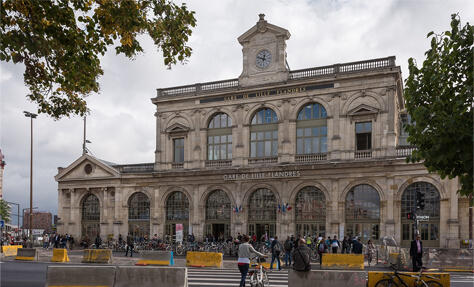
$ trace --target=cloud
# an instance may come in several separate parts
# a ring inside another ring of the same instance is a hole
[[[431,30],[440,32],[449,29],[450,13],[460,12],[463,23],[473,21],[474,2],[470,1],[305,1],[242,1],[200,1],[188,1],[188,7],[196,12],[197,24],[189,43],[194,52],[186,65],[179,64],[168,70],[163,64],[163,58],[148,37],[142,36],[145,52],[131,61],[122,56],[116,56],[113,48],[101,59],[105,73],[100,79],[101,89],[100,94],[91,96],[87,99],[91,112],[87,119],[88,138],[92,143],[87,145],[97,157],[117,163],[131,163],[150,162],[154,161],[155,137],[155,108],[149,99],[156,95],[156,89],[209,81],[237,78],[242,70],[242,52],[237,38],[257,22],[259,13],[264,13],[268,22],[288,29],[292,35],[287,44],[288,61],[292,70],[395,55],[404,75],[407,76],[407,59],[414,56],[420,64],[429,45],[426,35]],[[7,200],[20,203],[24,207],[29,206],[29,120],[22,115],[23,110],[35,111],[36,107],[24,97],[28,92],[23,83],[24,66],[1,62],[0,67],[0,147],[5,155],[7,164],[4,175],[4,196]],[[41,114],[34,122],[34,204],[38,209],[57,212],[57,183],[53,180],[59,166],[66,167],[82,154],[83,119],[75,117],[54,121]]]

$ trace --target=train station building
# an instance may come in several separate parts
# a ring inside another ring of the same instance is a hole
[[[72,234],[77,238],[99,234],[103,237],[125,235],[129,232],[142,236],[174,234],[176,224],[183,224],[185,233],[192,232],[198,240],[207,235],[225,237],[239,233],[285,237],[289,235],[315,235],[336,236],[352,235],[362,237],[363,241],[392,237],[406,247],[414,235],[414,224],[406,215],[416,209],[416,193],[424,194],[424,208],[416,213],[425,216],[418,229],[426,247],[459,247],[461,239],[469,239],[469,200],[457,194],[458,180],[441,179],[437,174],[429,173],[422,163],[406,163],[406,157],[414,149],[407,144],[403,126],[408,120],[404,105],[402,76],[393,56],[382,58],[291,71],[287,64],[286,42],[291,37],[288,30],[268,23],[261,14],[259,21],[238,38],[243,55],[241,76],[234,79],[166,88],[158,88],[151,101],[156,107],[156,146],[154,162],[139,164],[115,164],[85,154],[68,166],[58,170],[58,232]]]

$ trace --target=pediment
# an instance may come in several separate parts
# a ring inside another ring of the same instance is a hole
[[[264,19],[264,14],[259,14],[260,20],[251,28],[240,36],[238,38],[239,43],[243,45],[243,43],[247,42],[253,39],[256,34],[269,32],[269,33],[273,34],[277,37],[282,37],[286,40],[290,39],[290,34],[288,30],[272,24],[270,24],[265,20]]]
[[[81,180],[85,180],[107,178],[116,178],[120,176],[120,173],[116,169],[111,166],[111,163],[106,162],[87,154],[83,155],[67,167],[62,169],[60,169],[59,173],[55,177],[56,181]]]
[[[181,133],[187,133],[189,130],[189,128],[184,125],[183,125],[179,123],[174,123],[176,124],[173,124],[166,129],[166,132],[170,134]]]
[[[368,105],[362,104],[348,111],[348,116],[371,115],[380,113],[379,112],[379,109],[373,107]]]

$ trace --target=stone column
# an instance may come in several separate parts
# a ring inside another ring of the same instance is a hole
[[[341,95],[336,93],[332,102],[332,107],[333,115],[328,121],[328,136],[329,132],[330,121],[332,124],[332,136],[328,142],[328,152],[330,152],[329,159],[341,159],[340,152],[341,148],[340,144],[341,140],[340,133],[340,113]]]
[[[157,110],[154,115],[155,115],[156,119],[156,139],[155,158],[155,170],[161,169],[160,168],[159,164],[161,161],[161,149],[162,151],[161,142],[161,124],[160,113],[158,113],[158,107],[157,105]]]

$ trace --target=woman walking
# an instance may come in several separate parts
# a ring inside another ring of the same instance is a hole
[[[371,262],[375,254],[376,250],[375,246],[374,245],[370,239],[367,244],[367,252],[368,266],[370,267]]]
[[[242,243],[239,245],[238,256],[238,267],[241,274],[241,276],[240,287],[245,287],[245,281],[247,274],[249,270],[250,260],[251,254],[254,254],[263,257],[267,257],[267,256],[263,254],[258,252],[254,249],[252,245],[249,244],[249,238],[247,235],[243,235],[242,239]]]

